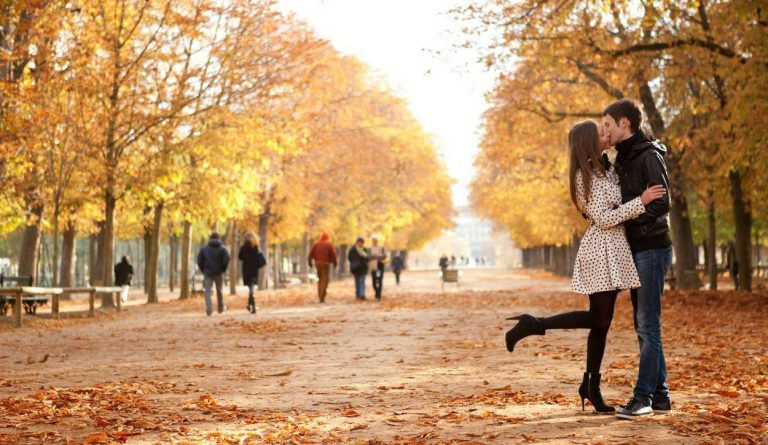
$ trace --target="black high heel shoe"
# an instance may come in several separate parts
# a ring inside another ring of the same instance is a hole
[[[523,314],[521,315],[507,318],[507,320],[519,320],[519,323],[505,334],[506,347],[509,352],[513,352],[517,342],[526,337],[532,335],[545,335],[545,327],[542,319],[537,318],[527,314]]]
[[[600,389],[600,382],[601,374],[597,373],[584,373],[583,380],[579,388],[579,395],[581,400],[582,412],[585,412],[585,400],[589,400],[594,408],[596,413],[603,414],[611,414],[615,412],[615,408],[606,404],[602,397]]]

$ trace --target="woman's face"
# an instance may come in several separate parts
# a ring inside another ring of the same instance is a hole
[[[607,150],[610,146],[610,141],[608,133],[604,127],[599,127],[598,132],[599,132],[598,143],[598,147],[601,152]]]

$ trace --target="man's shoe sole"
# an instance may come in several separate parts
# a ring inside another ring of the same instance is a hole
[[[616,413],[616,417],[621,419],[632,420],[639,418],[651,416],[655,413],[651,412],[648,412],[650,413],[642,414],[636,414],[634,415],[632,414]]]

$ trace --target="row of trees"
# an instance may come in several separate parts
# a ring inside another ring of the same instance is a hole
[[[156,270],[162,233],[181,240],[181,297],[187,296],[192,233],[205,234],[216,227],[232,242],[245,229],[258,233],[262,248],[289,241],[303,240],[322,230],[332,232],[337,240],[353,240],[357,234],[377,232],[390,239],[392,247],[416,248],[450,224],[450,179],[431,142],[401,100],[358,59],[342,55],[292,16],[280,12],[272,0],[234,0],[226,2],[199,0],[82,0],[70,2],[2,1],[0,120],[0,152],[3,161],[0,233],[22,236],[18,266],[20,275],[36,276],[40,238],[47,232],[53,237],[54,284],[71,285],[75,239],[89,235],[95,244],[91,283],[111,283],[115,238],[145,237],[149,302],[157,302]]]
[[[766,143],[768,78],[768,9],[764,3],[746,0],[650,1],[641,0],[559,1],[494,1],[476,3],[457,12],[472,34],[494,35],[493,43],[482,48],[487,66],[500,72],[484,120],[484,136],[471,200],[481,213],[509,230],[520,247],[571,244],[586,227],[568,199],[566,132],[575,121],[590,118],[600,121],[603,107],[618,98],[631,97],[643,104],[648,129],[671,149],[667,158],[672,190],[671,224],[678,277],[695,268],[698,258],[698,241],[705,240],[711,287],[716,288],[715,253],[718,245],[735,238],[744,289],[751,289],[752,237],[766,216],[768,166],[761,152]]]

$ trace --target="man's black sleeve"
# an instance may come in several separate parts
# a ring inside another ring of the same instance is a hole
[[[626,221],[624,225],[645,225],[668,213],[670,209],[670,187],[665,164],[659,153],[654,150],[652,154],[645,156],[644,164],[640,167],[644,169],[643,176],[646,180],[646,187],[657,185],[663,185],[667,191],[664,196],[653,201],[645,206],[645,213],[634,219]]]

